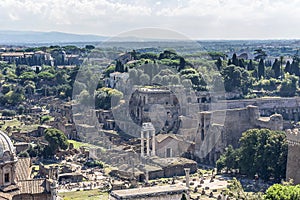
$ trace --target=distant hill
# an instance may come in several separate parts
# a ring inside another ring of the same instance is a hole
[[[1,31],[0,29],[0,44],[9,45],[14,45],[35,44],[59,44],[63,43],[84,42],[100,42],[105,40],[109,38],[104,36],[90,35],[84,35],[67,33],[59,32],[47,32],[25,31]]]

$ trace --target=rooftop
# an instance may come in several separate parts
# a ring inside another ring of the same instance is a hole
[[[31,159],[29,158],[19,158],[17,163],[16,166],[16,178],[18,181],[23,180],[28,180],[30,178],[31,168],[30,170],[31,163]]]
[[[169,185],[167,186],[161,186],[149,187],[130,189],[120,190],[116,190],[111,192],[111,196],[118,198],[134,198],[148,196],[157,196],[168,193],[169,194],[180,194],[187,191],[187,188],[183,186],[179,185]]]

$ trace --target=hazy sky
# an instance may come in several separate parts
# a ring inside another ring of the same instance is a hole
[[[300,0],[159,0],[46,0],[0,0],[0,30],[24,30],[47,31],[56,31],[113,36],[118,35],[119,33],[146,27],[154,27],[170,29],[181,33],[191,38],[198,39],[263,39],[300,38]]]

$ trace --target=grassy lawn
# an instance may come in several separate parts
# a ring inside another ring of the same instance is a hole
[[[17,127],[15,128],[18,129],[22,131],[30,131],[34,130],[38,128],[39,124],[29,125],[21,125],[21,122],[16,119],[12,119],[14,120],[10,120],[0,121],[0,123],[2,126],[0,129],[0,130],[5,131],[5,129],[9,126],[13,128],[13,127]],[[5,121],[5,125],[4,123]]]
[[[85,199],[92,200],[107,200],[108,198],[108,193],[103,193],[98,190],[100,189],[97,189],[93,190],[81,191],[69,192],[59,193],[58,195],[64,199],[65,200],[87,200]]]
[[[73,143],[75,149],[78,149],[83,146],[88,147],[96,147],[96,146],[91,144],[77,141],[73,140],[68,140],[69,143]]]
[[[18,119],[12,119],[14,120],[9,120],[1,121],[1,126],[2,124],[1,130],[5,130],[8,126],[14,127],[13,126],[19,127],[21,125],[20,121],[16,120]],[[5,121],[5,125],[4,123]]]

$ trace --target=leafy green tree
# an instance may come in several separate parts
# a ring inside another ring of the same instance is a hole
[[[109,65],[104,71],[105,76],[108,77],[109,77],[109,74],[114,72],[116,70],[116,66],[114,65]]]
[[[172,85],[176,85],[180,84],[180,79],[178,75],[170,75],[169,78],[170,76],[170,81]]]
[[[107,110],[114,106],[118,105],[120,101],[123,97],[123,93],[115,89],[107,88],[99,88],[95,93],[95,105],[96,109],[105,109]]]
[[[117,72],[121,72],[121,73],[125,71],[124,65],[122,64],[120,60],[117,60],[116,63],[115,71]]]
[[[149,59],[154,60],[158,59],[158,55],[154,53],[150,52],[146,53],[144,53],[140,55],[140,58],[143,59]]]
[[[266,194],[264,197],[265,200],[299,200],[300,198],[300,185],[293,186],[291,185],[287,185],[275,184],[273,185],[267,189]]]
[[[261,49],[256,49],[254,53],[255,56],[254,59],[255,60],[257,61],[262,59],[263,61],[267,56],[267,55],[265,51]]]
[[[284,132],[274,131],[267,129],[253,129],[245,132],[240,140],[239,157],[239,168],[241,172],[251,177],[258,173],[261,178],[268,181],[268,178],[273,177],[277,180],[279,180],[285,177],[287,157],[287,146],[286,137]]]
[[[51,120],[52,118],[52,117],[48,115],[45,115],[41,117],[40,120],[42,124],[46,122]]]
[[[16,114],[17,113],[13,110],[4,109],[2,112],[2,116],[15,116]]]
[[[265,67],[263,59],[260,59],[260,61],[258,67],[258,78],[260,79],[264,77],[265,77]]]
[[[187,68],[189,69],[185,69],[180,72],[180,75],[181,73],[183,79],[190,79],[193,85],[196,86],[203,86],[205,87],[207,85],[204,79],[198,71],[192,68]]]
[[[79,95],[79,102],[83,105],[87,105],[85,106],[90,105],[91,105],[92,99],[88,91],[87,90],[83,90]]]
[[[22,115],[24,113],[25,109],[26,108],[22,105],[19,105],[17,108],[17,110],[18,114]]]
[[[10,91],[11,91],[12,85],[10,84],[4,84],[2,87],[2,91],[1,91],[3,95],[4,93],[4,95]]]
[[[55,75],[56,83],[60,85],[68,83],[68,80],[69,76],[66,72],[65,70],[59,70]]]
[[[86,44],[85,49],[90,50],[96,49],[95,48],[95,46],[91,45],[87,45]]]
[[[48,80],[53,80],[55,77],[56,76],[52,73],[47,71],[43,71],[39,73],[38,76],[39,79]]]
[[[240,91],[244,93],[242,94],[247,94],[251,84],[250,74],[244,69],[240,67],[238,67],[234,65],[231,65],[224,68],[221,73],[223,77],[224,81],[224,86],[226,91],[229,92],[236,91]]]
[[[150,79],[149,75],[145,74],[143,74],[141,75],[139,80],[141,85],[149,85],[150,81]]]
[[[276,181],[280,181],[281,179],[285,178],[287,158],[287,146],[286,137],[284,132],[276,131],[272,131],[268,129],[252,129],[243,133],[242,137],[240,139],[240,147],[234,151],[232,148],[228,148],[225,152],[220,158],[217,162],[217,167],[219,171],[223,168],[232,169],[239,169],[241,173],[246,175],[252,178],[257,173],[262,180],[267,180],[271,177],[275,178]]]
[[[47,148],[44,150],[46,151],[45,154],[49,156],[51,156],[55,155],[56,152],[61,149],[65,150],[68,148],[69,144],[67,138],[63,132],[57,129],[53,128],[47,128],[45,132],[45,138],[48,143]]]
[[[184,194],[182,194],[181,200],[187,200],[186,195]]]
[[[285,97],[290,97],[295,96],[297,89],[298,76],[297,78],[296,76],[287,74],[281,84],[279,91],[279,95]]]
[[[159,60],[164,59],[174,59],[178,58],[177,54],[176,54],[175,50],[169,49],[168,50],[164,50],[164,52],[159,55]]]
[[[9,92],[5,94],[3,98],[3,102],[1,103],[6,103],[13,106],[17,105],[23,101],[24,99],[24,92],[22,88],[16,87],[18,88],[16,88],[12,91]]]
[[[225,153],[221,155],[220,159],[218,159],[217,163],[216,163],[218,171],[222,171],[220,170],[226,167],[227,171],[229,169],[236,169],[238,165],[237,160],[238,156],[236,151],[233,149],[232,145],[230,145],[225,149]]]
[[[36,77],[36,74],[33,72],[26,72],[22,73],[19,77],[23,83],[24,82],[27,80],[31,80],[34,81]]]
[[[153,78],[152,83],[155,84],[161,84],[162,81],[162,77],[159,75],[155,75]]]

